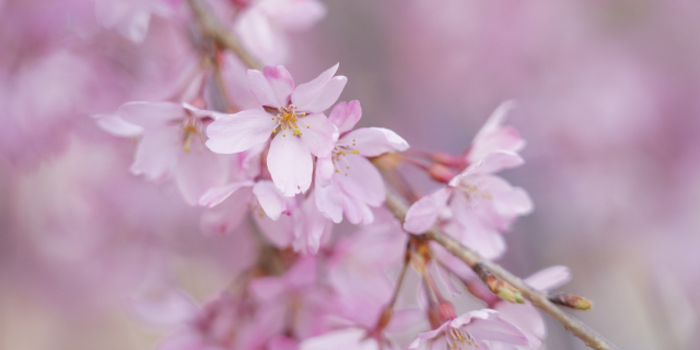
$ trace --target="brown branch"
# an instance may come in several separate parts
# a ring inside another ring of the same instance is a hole
[[[247,52],[240,42],[219,20],[212,12],[211,8],[202,0],[188,0],[188,3],[194,15],[203,36],[212,40],[220,47],[230,50],[237,55],[240,60],[248,67],[254,69],[261,69],[262,66],[257,59]]]
[[[579,320],[569,315],[549,300],[548,295],[530,287],[519,278],[495,263],[481,258],[477,253],[466,247],[458,241],[437,228],[433,227],[425,233],[427,237],[435,241],[451,253],[462,260],[473,269],[481,264],[498,277],[511,285],[520,292],[525,299],[529,300],[532,304],[548,314],[565,328],[582,340],[591,348],[598,350],[613,350],[618,348],[606,340]],[[408,207],[404,201],[390,191],[387,191],[386,205],[402,223],[405,219]]]

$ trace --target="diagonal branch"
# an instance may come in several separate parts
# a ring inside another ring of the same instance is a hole
[[[473,268],[480,264],[487,267],[493,274],[510,284],[535,306],[548,314],[565,328],[582,340],[591,348],[598,350],[617,350],[618,348],[606,340],[582,322],[566,313],[550,301],[547,294],[532,289],[519,278],[497,264],[482,258],[475,252],[461,244],[461,243],[437,228],[433,227],[425,233],[427,237],[441,245],[447,250]],[[408,209],[407,204],[401,199],[390,191],[387,191],[386,207],[403,223]]]
[[[204,1],[200,0],[188,0],[188,3],[195,17],[203,36],[211,39],[219,46],[223,48],[228,49],[235,53],[246,66],[252,69],[261,69],[262,67],[258,60],[246,51],[237,38],[213,15],[212,11]]]

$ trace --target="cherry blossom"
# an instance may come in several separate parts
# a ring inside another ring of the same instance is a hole
[[[294,1],[282,0],[255,0],[251,1],[243,1],[241,13],[237,15],[234,30],[240,37],[244,45],[254,54],[268,64],[276,64],[283,63],[287,58],[289,49],[285,35],[286,31],[299,31],[308,29],[326,15],[326,9],[323,3],[317,0],[298,0]]]
[[[423,344],[425,349],[433,349],[437,350],[450,349],[490,349],[489,343],[502,343],[527,346],[529,342],[525,334],[516,326],[511,323],[500,318],[497,311],[490,309],[482,309],[469,312],[446,322],[436,329],[431,331],[420,333],[408,349],[419,349]],[[424,343],[429,343],[426,348]]]
[[[141,137],[131,169],[134,175],[143,175],[150,180],[155,180],[167,175],[172,177],[185,200],[192,205],[197,204],[201,196],[211,188],[223,185],[228,175],[229,166],[226,158],[211,152],[204,147],[205,137],[203,133],[204,126],[211,121],[210,112],[200,110],[190,105],[167,102],[130,102],[121,106],[115,114],[98,118],[101,127],[118,136],[134,136],[141,129]]]
[[[152,15],[166,16],[170,14],[173,10],[170,4],[165,0],[95,0],[95,12],[98,20],[104,27],[116,29],[121,35],[134,42],[139,43],[143,41],[147,34]]]
[[[355,100],[348,103],[344,102],[338,103],[330,113],[329,119],[337,128],[341,135],[332,152],[329,156],[318,159],[316,170],[316,202],[320,211],[336,223],[342,222],[343,212],[350,222],[354,224],[362,223],[367,224],[373,222],[373,214],[371,208],[380,206],[385,201],[384,183],[380,173],[366,157],[375,157],[390,151],[405,151],[409,147],[407,142],[394,132],[388,129],[375,127],[351,130],[360,119],[362,112],[359,101]]]
[[[313,156],[324,157],[330,154],[338,137],[338,131],[322,112],[336,102],[348,79],[343,76],[333,76],[338,68],[336,64],[311,81],[296,87],[289,72],[283,66],[265,67],[262,71],[248,70],[248,80],[251,91],[263,108],[251,109],[220,117],[207,127],[207,135],[209,139],[205,144],[214,152],[224,154],[238,153],[267,142],[271,139],[267,160],[268,169],[275,184],[287,197],[304,192],[310,187],[313,175]]]

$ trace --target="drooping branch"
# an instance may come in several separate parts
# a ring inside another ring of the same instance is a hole
[[[606,340],[581,321],[567,314],[559,307],[550,301],[548,295],[530,287],[517,277],[496,263],[481,258],[477,253],[463,245],[458,241],[437,228],[433,227],[425,233],[428,238],[438,243],[451,253],[462,260],[473,269],[479,266],[484,266],[495,275],[511,285],[521,293],[524,298],[559,322],[566,329],[582,340],[591,348],[598,350],[617,350],[618,348]],[[404,201],[390,191],[387,191],[386,205],[402,223],[405,219],[408,207]]]
[[[261,69],[262,67],[258,60],[245,50],[238,39],[231,32],[228,28],[221,24],[218,18],[213,15],[212,11],[204,1],[200,0],[188,0],[188,3],[194,15],[203,36],[212,40],[220,47],[230,50],[239,57],[240,60],[248,67],[254,69]]]

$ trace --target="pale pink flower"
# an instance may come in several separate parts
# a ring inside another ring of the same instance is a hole
[[[320,211],[334,222],[338,223],[342,221],[343,212],[351,223],[356,224],[361,223],[368,224],[372,222],[374,218],[371,208],[380,206],[385,201],[385,193],[384,184],[380,173],[366,157],[375,157],[390,151],[404,151],[409,147],[408,143],[394,132],[388,129],[375,127],[367,128],[352,129],[360,119],[362,113],[359,101],[355,100],[348,103],[342,101],[336,105],[329,115],[329,119],[337,128],[341,135],[330,155],[318,159],[315,178],[316,202]]]
[[[247,49],[267,64],[279,64],[285,61],[289,51],[285,32],[300,31],[308,29],[326,15],[326,9],[322,2],[315,0],[254,0],[244,6],[237,18],[234,29]]]
[[[436,350],[453,349],[465,350],[470,349],[490,349],[489,343],[502,343],[527,346],[529,344],[526,335],[516,326],[500,317],[497,311],[490,309],[482,309],[469,312],[444,323],[438,328],[431,331],[420,333],[408,349],[417,349],[424,345],[423,349],[432,349]]]
[[[209,235],[230,233],[239,226],[250,211],[256,223],[269,241],[278,248],[285,248],[291,244],[293,231],[295,227],[291,214],[296,204],[294,198],[284,197],[271,181],[265,180],[254,182],[250,180],[246,180],[211,189],[200,198],[199,205],[210,207],[202,214],[200,225],[202,232]]]
[[[131,167],[131,172],[135,175],[145,175],[148,180],[155,180],[167,175],[172,177],[185,200],[192,205],[197,204],[201,195],[211,188],[223,185],[228,177],[228,160],[224,157],[210,152],[204,145],[203,127],[211,120],[210,112],[200,110],[189,105],[170,102],[130,102],[121,106],[117,111],[117,115],[109,115],[98,118],[99,125],[104,129],[118,136],[133,136],[140,133],[142,137],[137,149],[134,162]]]
[[[504,169],[520,166],[525,162],[516,152],[524,146],[524,142],[513,128],[501,126],[505,115],[512,105],[512,101],[499,106],[476,136],[465,157],[469,166],[449,181],[448,185],[420,199],[409,208],[404,226],[408,232],[423,233],[435,224],[440,224],[444,230],[462,241],[462,243],[476,250],[486,258],[493,259],[499,257],[505,250],[505,242],[500,233],[508,230],[516,217],[530,213],[534,207],[530,198],[522,188],[514,187],[494,173]]]
[[[328,242],[334,224],[324,216],[316,205],[316,191],[310,193],[296,209],[293,216],[294,221],[293,226],[293,232],[294,236],[293,247],[295,251],[304,254],[316,254],[321,246]]]
[[[171,4],[164,0],[95,0],[95,13],[98,20],[105,28],[111,29],[115,29],[122,35],[133,42],[140,43],[145,39],[149,26],[152,15],[167,16],[172,12]]]
[[[343,76],[333,76],[338,68],[337,64],[311,81],[296,87],[289,72],[282,66],[264,68],[262,72],[255,70],[248,70],[248,79],[251,91],[263,108],[245,110],[235,114],[223,116],[214,121],[207,129],[208,140],[206,144],[214,152],[227,154],[243,152],[258,145],[264,144],[272,138],[267,158],[268,169],[274,183],[285,195],[290,196],[304,192],[310,187],[313,175],[313,156],[324,157],[330,154],[338,137],[336,127],[330,123],[322,112],[334,104],[347,82],[347,78]]]

